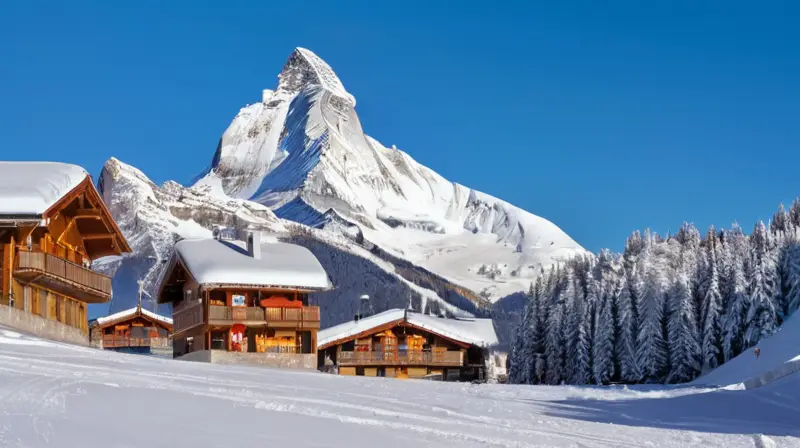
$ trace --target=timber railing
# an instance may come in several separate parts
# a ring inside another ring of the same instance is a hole
[[[305,306],[301,308],[280,308],[242,307],[212,306],[209,306],[209,320],[248,321],[261,321],[277,323],[282,322],[319,322],[320,318],[320,310],[318,306]]]
[[[161,347],[165,348],[172,347],[172,342],[170,338],[166,337],[146,337],[140,338],[120,336],[111,334],[113,335],[103,335],[103,348],[142,347],[148,346],[153,347]]]
[[[194,302],[192,304],[178,308],[173,311],[173,328],[175,333],[195,326],[204,322],[203,309],[203,304],[200,302]]]
[[[337,361],[340,366],[389,365],[420,365],[443,366],[459,366],[463,365],[463,353],[459,351],[427,352],[411,351],[406,352],[396,351],[385,352],[375,351],[364,351],[360,352],[350,351],[344,351],[337,354]]]
[[[51,254],[41,252],[23,251],[18,251],[16,270],[24,270],[37,271],[47,275],[59,278],[84,287],[92,289],[106,295],[111,295],[111,278],[99,273]]]

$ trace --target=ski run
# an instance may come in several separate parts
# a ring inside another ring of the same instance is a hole
[[[63,446],[102,447],[114,446],[157,447],[199,446],[386,447],[492,446],[497,447],[800,447],[799,402],[800,375],[794,374],[753,391],[735,388],[649,386],[621,387],[520,386],[395,380],[383,378],[345,377],[315,372],[184,362],[150,356],[128,355],[46,341],[0,328],[0,446],[19,447]]]

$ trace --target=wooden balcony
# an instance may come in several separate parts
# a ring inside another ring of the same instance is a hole
[[[209,306],[209,323],[222,324],[242,323],[254,325],[265,324],[269,327],[284,328],[319,328],[320,311],[318,306],[305,306],[301,308],[277,308],[243,307]]]
[[[16,259],[14,274],[31,282],[89,303],[100,303],[105,302],[111,297],[111,278],[51,254],[41,252],[23,251],[18,251]]]
[[[195,301],[182,307],[176,307],[173,312],[173,329],[174,333],[178,333],[204,323],[203,308],[203,303]]]
[[[342,351],[337,354],[337,361],[340,366],[426,366],[459,367],[463,365],[463,353],[459,351],[431,352],[386,352],[368,351],[364,352],[346,351]]]
[[[168,338],[156,337],[152,338],[146,337],[142,338],[126,337],[114,335],[103,335],[103,348],[141,347],[154,347],[167,348],[172,346],[171,340]]]

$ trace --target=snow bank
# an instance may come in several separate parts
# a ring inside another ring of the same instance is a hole
[[[694,380],[691,384],[716,385],[727,385],[739,383],[744,383],[746,388],[758,387],[800,369],[800,318],[800,314],[797,313],[784,322],[777,332],[771,336],[762,340],[756,347],[760,348],[760,356],[756,358],[754,352],[755,347],[747,350],[709,373]]]
[[[40,215],[45,212],[64,196],[86,179],[88,174],[83,168],[70,164],[54,162],[0,162],[0,215]]]
[[[800,383],[789,378],[754,391],[718,391],[694,394],[692,388],[650,387],[664,391],[663,395],[628,398],[631,394],[619,388],[594,388],[487,385],[342,376],[269,368],[193,363],[70,346],[66,344],[26,345],[0,344],[0,445],[106,448],[112,440],[143,447],[250,446],[282,445],[300,448],[324,446],[402,448],[413,446],[458,447],[648,447],[652,448],[697,447],[751,448],[757,446],[800,447],[797,400]],[[589,400],[581,398],[580,391],[602,391]],[[214,424],[196,424],[208,420],[210,410],[214,410]]]
[[[319,262],[309,250],[297,245],[274,241],[261,245],[261,258],[257,259],[248,255],[245,243],[238,241],[230,241],[211,239],[186,239],[175,244],[175,253],[199,284],[220,284],[265,285],[314,289],[326,289],[331,286],[327,274]]]

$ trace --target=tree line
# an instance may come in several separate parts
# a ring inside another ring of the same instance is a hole
[[[694,225],[685,223],[676,234],[664,237],[649,231],[633,233],[627,240],[622,255],[605,250],[594,256],[579,256],[541,273],[528,292],[520,324],[511,347],[509,379],[513,383],[536,384],[682,383],[687,382],[737,356],[774,332],[800,305],[800,202],[798,198],[787,212],[782,205],[768,225],[758,222],[749,236],[736,223],[728,230],[709,229],[703,237]]]

